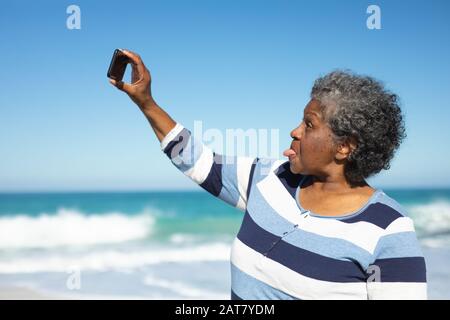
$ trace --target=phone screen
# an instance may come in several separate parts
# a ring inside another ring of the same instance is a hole
[[[126,68],[126,67],[129,62],[129,58],[125,55],[118,49],[116,49],[113,54],[113,55],[107,74],[108,77],[117,81],[121,81],[123,78]]]

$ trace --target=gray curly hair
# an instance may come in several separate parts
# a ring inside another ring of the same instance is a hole
[[[390,163],[396,150],[406,136],[403,118],[399,104],[398,96],[385,89],[382,83],[371,77],[357,75],[349,71],[337,70],[317,79],[311,91],[311,98],[320,102],[325,120],[334,135],[334,143],[340,143],[347,141],[356,141],[356,148],[350,153],[344,168],[346,178],[352,184],[358,184],[368,177],[390,167]]]

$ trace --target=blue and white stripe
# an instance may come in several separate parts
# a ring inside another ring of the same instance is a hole
[[[412,220],[406,216],[400,205],[380,190],[376,191],[365,206],[351,215],[330,218],[317,215],[302,208],[297,200],[301,184],[307,177],[290,173],[288,162],[278,160],[238,157],[226,157],[215,153],[193,137],[188,130],[177,124],[161,142],[161,147],[178,169],[210,193],[245,212],[240,230],[232,246],[231,257],[232,299],[424,299],[427,295],[425,262],[417,240]],[[373,267],[380,272],[376,281],[368,280]]]

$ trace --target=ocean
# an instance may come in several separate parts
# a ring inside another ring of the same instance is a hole
[[[239,228],[243,213],[202,191],[185,192],[107,192],[73,193],[0,193],[0,288],[27,288],[47,296],[81,299],[230,299],[230,285],[229,257],[231,244]],[[429,299],[450,299],[450,189],[423,190],[415,189],[384,189],[385,192],[403,205],[414,222],[427,263]]]

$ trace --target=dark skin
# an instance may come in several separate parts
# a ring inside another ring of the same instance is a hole
[[[291,132],[292,141],[291,148],[285,151],[285,155],[289,155],[290,167],[293,173],[312,176],[302,187],[299,200],[303,208],[325,216],[339,216],[357,210],[366,203],[375,190],[364,182],[356,186],[349,183],[346,179],[344,173],[344,166],[350,153],[355,148],[356,144],[350,141],[336,145],[333,141],[331,130],[323,118],[319,102],[311,99],[304,111],[304,119],[299,126]],[[151,125],[160,142],[174,127],[176,123],[154,100],[151,93],[151,76],[139,55],[128,50],[121,51],[131,59],[132,73],[132,83],[117,82],[110,79],[111,84],[127,94],[143,113]]]
[[[284,153],[289,156],[290,168],[293,173],[302,174],[311,176],[302,187],[299,194],[299,200],[302,207],[315,213],[327,216],[338,216],[358,210],[367,202],[375,190],[365,182],[352,186],[347,180],[344,174],[344,167],[350,153],[356,147],[356,143],[349,141],[337,144],[333,140],[333,133],[324,118],[320,103],[313,99],[306,106],[304,112],[304,118],[300,125],[291,131],[292,143],[290,152]]]

